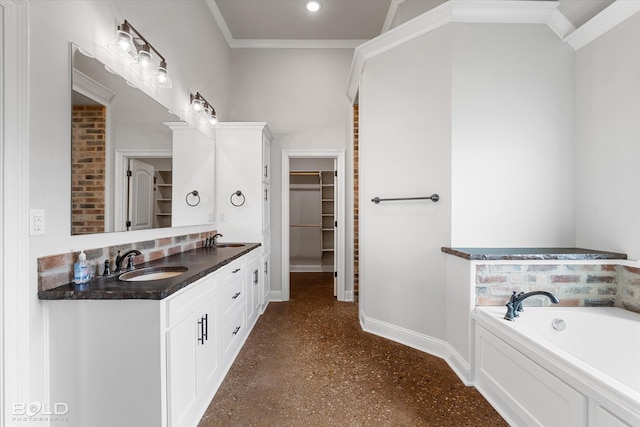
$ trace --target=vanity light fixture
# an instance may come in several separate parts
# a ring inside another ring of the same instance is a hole
[[[108,45],[109,50],[125,60],[134,60],[131,64],[132,69],[147,81],[159,87],[166,88],[172,88],[172,83],[167,68],[167,63],[163,56],[125,19],[124,23],[118,26],[115,37]],[[159,58],[159,66],[154,65],[154,55]]]
[[[216,112],[212,105],[198,92],[194,95],[190,93],[190,107],[192,112],[204,123],[210,126],[215,126],[218,122]]]
[[[313,13],[318,12],[321,8],[321,3],[317,0],[310,0],[306,1],[305,6],[306,10]]]

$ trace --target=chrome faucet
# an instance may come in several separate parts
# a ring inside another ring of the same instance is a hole
[[[550,293],[545,291],[534,291],[527,293],[521,292],[517,295],[515,290],[512,294],[509,301],[506,305],[507,309],[507,313],[505,314],[504,319],[511,321],[515,321],[515,317],[519,317],[519,313],[523,311],[522,304],[523,301],[528,298],[535,295],[542,295],[546,296],[550,299],[552,303],[556,304],[560,303],[557,297]]]
[[[114,273],[118,273],[122,271],[122,262],[128,257],[128,261],[127,270],[133,270],[135,267],[133,263],[133,257],[141,255],[141,252],[135,249],[134,249],[127,252],[121,256],[119,251],[115,261],[116,267]]]

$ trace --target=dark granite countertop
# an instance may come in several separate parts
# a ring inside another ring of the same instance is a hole
[[[459,248],[441,247],[442,252],[463,258],[469,260],[587,260],[610,259],[628,259],[626,254],[578,248]]]
[[[109,299],[119,300],[126,299],[140,299],[161,300],[226,265],[240,257],[259,247],[260,243],[243,243],[242,246],[234,247],[199,248],[152,261],[136,265],[136,269],[148,267],[165,266],[183,266],[189,268],[186,272],[174,277],[157,280],[133,282],[120,281],[117,275],[105,277],[99,276],[92,279],[88,284],[82,285],[68,284],[44,291],[38,291],[38,299],[49,300]]]

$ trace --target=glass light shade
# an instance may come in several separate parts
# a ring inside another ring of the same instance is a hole
[[[149,51],[149,47],[150,46],[146,45],[138,52],[138,56],[136,61],[139,66],[143,68],[150,68],[152,64],[152,60],[153,56],[152,55]]]
[[[136,73],[141,74],[145,77],[151,77],[153,70],[153,62],[152,64],[153,55],[149,51],[149,46],[145,44],[139,52],[135,62],[130,66]]]
[[[208,123],[210,126],[214,126],[217,125],[218,121],[217,116],[214,109],[208,117]]]
[[[172,88],[172,82],[168,72],[166,68],[166,62],[162,61],[157,69],[157,72],[154,80],[158,87],[165,88]]]
[[[137,54],[137,50],[134,44],[133,37],[129,32],[119,28],[116,33],[115,37],[108,45],[108,49],[112,52],[119,56],[124,58],[131,59],[135,58]]]
[[[212,126],[214,126],[218,123],[215,111],[212,107],[208,106],[206,106],[202,113],[201,117],[200,117],[202,122],[207,125]]]
[[[193,111],[197,114],[201,114],[204,110],[204,101],[198,98],[194,98],[191,102],[191,107]]]

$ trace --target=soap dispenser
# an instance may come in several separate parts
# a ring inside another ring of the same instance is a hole
[[[87,283],[91,279],[91,275],[89,263],[86,262],[86,254],[82,250],[78,257],[78,262],[74,263],[74,282],[77,284],[83,284]]]

